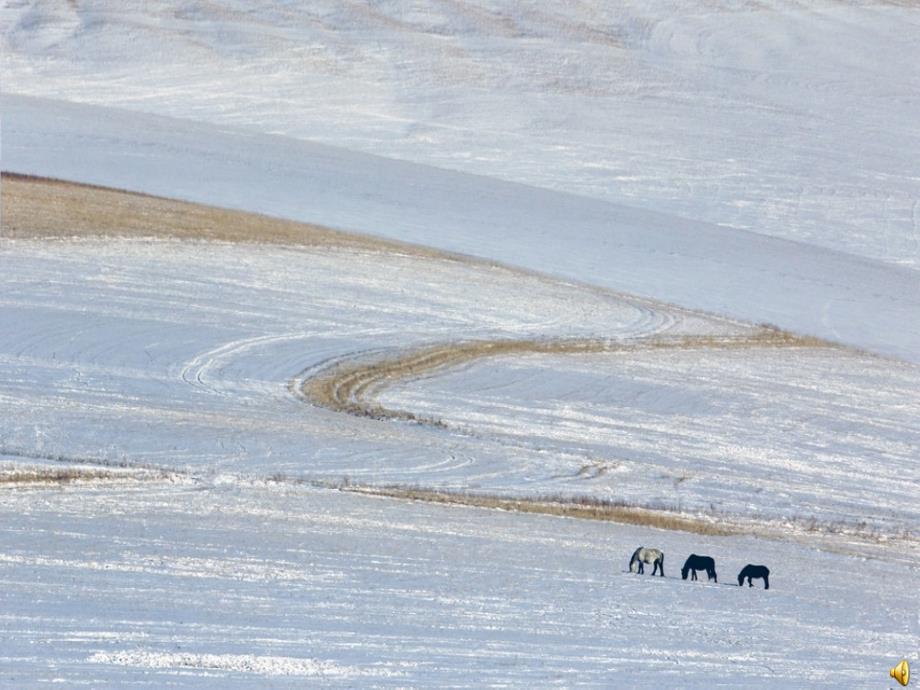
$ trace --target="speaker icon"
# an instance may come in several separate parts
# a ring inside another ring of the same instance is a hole
[[[899,663],[890,669],[890,676],[899,682],[901,686],[907,686],[908,684],[910,675],[908,661],[903,660]]]

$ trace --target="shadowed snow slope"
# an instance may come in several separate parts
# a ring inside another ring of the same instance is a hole
[[[816,0],[638,0],[547,3],[541,0],[440,0],[280,3],[270,0],[227,0],[216,4],[160,0],[47,2],[31,0],[6,4],[0,12],[0,60],[5,90],[243,127],[600,198],[810,243],[920,268],[920,70],[920,14],[913,2]]]
[[[574,196],[277,137],[217,129],[213,126],[55,101],[9,96],[4,98],[4,169],[131,189],[359,231],[481,257],[696,308],[779,326],[920,362],[920,272],[825,249]]]

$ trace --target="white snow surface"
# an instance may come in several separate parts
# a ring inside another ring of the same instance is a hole
[[[661,304],[485,264],[388,254],[195,242],[65,239],[1,243],[0,344],[3,468],[148,467],[163,470],[55,486],[0,484],[0,631],[4,680],[13,686],[264,687],[343,686],[632,685],[653,677],[685,687],[829,687],[869,685],[919,641],[916,547],[902,533],[916,524],[917,368],[844,350],[714,350],[491,360],[392,389],[383,399],[445,417],[447,429],[357,417],[308,405],[288,388],[288,382],[332,359],[460,338],[599,336],[629,338],[683,334],[742,335],[750,326]],[[711,504],[728,519],[809,518],[844,529],[815,549],[801,519],[785,526],[787,541],[703,536],[482,509],[438,507],[310,488],[299,481],[343,479],[363,484],[388,483],[480,490],[523,496],[552,493],[663,503],[706,512]],[[642,543],[667,553],[665,579],[626,573],[627,556]],[[679,581],[676,570],[690,552],[715,556],[722,584]],[[747,562],[769,565],[771,590],[739,588],[732,579]],[[868,552],[848,542],[855,520],[879,538]]]
[[[300,478],[434,486],[536,496],[543,494],[590,495],[644,505],[788,519],[870,524],[890,535],[911,528],[919,518],[915,482],[899,480],[914,473],[920,437],[919,368],[838,349],[712,349],[491,359],[383,391],[380,402],[447,423],[448,430],[355,417],[305,404],[289,385],[337,360],[455,340],[598,337],[622,340],[688,334],[721,336],[749,332],[748,326],[671,307],[480,264],[385,254],[156,241],[15,242],[0,250],[6,270],[0,281],[0,359],[5,371],[0,394],[8,419],[0,433],[0,453],[31,458],[130,464],[265,477],[279,472]]]
[[[57,101],[8,96],[3,99],[3,169],[137,190],[344,228],[487,258],[561,277],[751,321],[768,323],[920,363],[920,272],[836,251],[586,198],[401,162],[295,140]]]
[[[368,252],[146,240],[0,240],[0,687],[481,687],[485,686],[882,687],[891,665],[920,651],[917,541],[920,392],[920,45],[917,8],[908,2],[697,0],[557,3],[445,0],[316,3],[21,0],[0,5],[3,170],[72,179],[356,230],[496,261],[506,266]],[[462,339],[740,335],[761,321],[859,348],[721,348],[488,358],[378,390],[380,403],[441,421],[440,427],[353,416],[307,404],[290,385],[334,362]],[[773,526],[774,539],[708,536],[493,510],[428,505],[318,488],[346,480],[351,484],[399,484],[530,497],[552,494],[672,507],[716,521]],[[626,573],[629,554],[640,544],[665,550],[666,578]],[[721,583],[680,581],[678,568],[690,552],[715,556]],[[738,588],[735,575],[748,562],[771,567],[771,590]],[[58,468],[84,477],[58,484]]]
[[[0,630],[4,685],[27,690],[58,682],[68,687],[212,688],[573,686],[632,687],[651,682],[674,687],[884,687],[889,667],[916,648],[918,599],[915,568],[877,560],[868,561],[749,538],[712,538],[584,521],[398,502],[325,491],[234,482],[208,487],[192,483],[4,491],[0,507]],[[628,573],[628,555],[640,544],[659,546],[666,554],[664,578]],[[720,584],[680,580],[680,562],[690,551],[714,556]],[[748,562],[770,564],[771,589],[738,587],[734,576]]]
[[[30,0],[4,3],[0,15],[0,63],[5,91],[123,108],[272,133],[559,190],[813,244],[920,269],[920,65],[920,19],[914,3],[883,0],[641,0],[547,3],[536,0],[441,0],[281,3],[268,0],[228,0],[218,3],[148,0],[56,2]]]

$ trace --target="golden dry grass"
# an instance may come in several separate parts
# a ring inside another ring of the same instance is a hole
[[[553,499],[531,498],[515,498],[459,492],[452,492],[399,486],[393,487],[341,487],[346,491],[379,496],[432,503],[503,510],[509,511],[604,521],[715,536],[728,536],[744,533],[741,529],[719,521],[715,518],[697,517],[664,510],[642,508],[587,498],[565,498]]]
[[[219,208],[108,188],[4,172],[0,189],[2,236],[12,238],[129,237],[209,240],[348,249],[364,251],[390,252],[431,258],[454,259],[458,257],[423,247],[328,228],[321,226],[278,219],[256,214]]]
[[[666,507],[647,508],[588,496],[556,496],[523,498],[459,491],[396,486],[359,486],[346,484],[333,487],[346,492],[412,501],[603,521],[711,536],[752,536],[774,541],[795,542],[816,546],[828,551],[870,558],[883,558],[893,549],[900,553],[916,552],[918,547],[916,535],[911,530],[888,535],[865,523],[821,522],[812,517],[777,520],[756,516],[745,519],[715,512],[697,515],[682,513],[675,509]]]
[[[119,472],[103,469],[75,467],[47,468],[17,468],[0,468],[0,487],[5,487],[28,485],[57,485],[85,481],[114,480],[129,480],[159,478],[165,476],[159,473],[141,472]]]
[[[577,339],[518,339],[445,343],[409,351],[369,362],[349,362],[339,363],[303,382],[300,392],[312,404],[360,416],[405,420],[440,425],[437,420],[421,418],[410,412],[385,408],[374,401],[374,397],[394,382],[414,379],[436,371],[465,364],[478,359],[503,355],[612,353],[633,351],[707,349],[739,349],[773,347],[831,347],[829,343],[811,337],[799,336],[764,325],[748,335],[726,336],[692,335],[676,336],[656,336],[628,341],[621,341],[585,338]]]

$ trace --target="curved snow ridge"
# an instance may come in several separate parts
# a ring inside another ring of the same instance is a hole
[[[655,335],[643,338],[613,339],[590,338],[546,339],[505,339],[451,342],[388,354],[369,360],[360,355],[335,360],[326,368],[309,373],[303,372],[291,382],[290,388],[297,395],[318,406],[358,416],[409,421],[438,426],[446,426],[442,421],[421,417],[410,411],[389,409],[377,402],[375,397],[395,382],[420,379],[488,357],[540,354],[592,354],[659,350],[781,348],[834,348],[833,344],[808,336],[800,336],[769,327],[761,327],[749,333],[732,335]]]
[[[227,396],[231,394],[222,386],[209,383],[208,378],[212,371],[253,349],[291,341],[308,340],[312,334],[307,331],[299,333],[283,333],[285,334],[249,337],[224,343],[210,350],[198,354],[189,361],[185,363],[180,372],[180,378],[187,384],[204,389],[217,394]]]
[[[218,654],[168,653],[145,651],[122,651],[118,652],[97,652],[87,659],[88,663],[121,665],[152,669],[195,669],[203,671],[219,671],[256,674],[266,676],[290,676],[340,678],[365,677],[403,677],[405,673],[389,668],[375,668],[344,666],[332,662],[313,659],[281,656],[261,656],[249,654]]]

